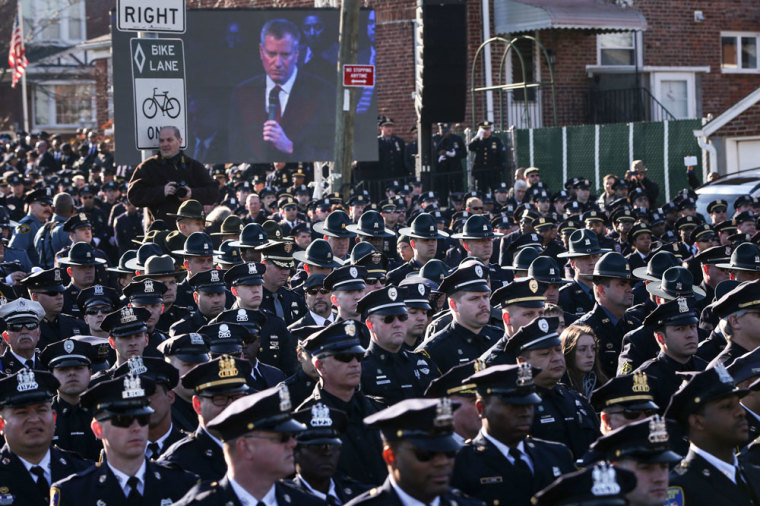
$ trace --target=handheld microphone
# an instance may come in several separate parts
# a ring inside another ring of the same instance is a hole
[[[268,107],[268,120],[271,121],[277,121],[278,104],[274,103],[273,104],[271,100],[270,103]]]

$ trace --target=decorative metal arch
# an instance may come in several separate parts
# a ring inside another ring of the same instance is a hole
[[[476,93],[494,90],[504,91],[522,88],[527,98],[529,88],[538,88],[542,86],[550,86],[552,91],[552,103],[554,126],[558,124],[555,83],[553,66],[548,52],[542,43],[534,37],[529,35],[519,35],[510,40],[500,37],[493,37],[482,43],[477,50],[473,59],[471,74],[471,108],[473,119],[473,125],[477,124],[475,102]],[[518,83],[504,84],[475,88],[475,74],[481,53],[486,46],[495,42],[501,42],[506,46],[500,61],[499,72],[500,80],[503,75],[505,62],[510,50],[514,50],[520,62],[522,75],[526,77],[525,58],[515,44],[522,40],[529,40],[538,45],[545,59],[550,75],[550,81],[529,82],[525,81]],[[499,93],[499,129],[504,130],[504,93]],[[531,128],[531,122],[530,109],[525,99],[525,110],[528,128]]]

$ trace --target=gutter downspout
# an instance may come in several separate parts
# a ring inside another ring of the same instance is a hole
[[[490,27],[490,15],[489,0],[482,0],[483,43],[491,38]],[[484,49],[485,71],[485,86],[490,88],[493,84],[490,45],[486,45]],[[493,91],[489,89],[486,93],[486,119],[492,123],[494,119]]]

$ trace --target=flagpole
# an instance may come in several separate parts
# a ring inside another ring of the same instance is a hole
[[[22,88],[22,104],[23,112],[24,130],[28,133],[30,132],[28,112],[27,97],[26,68],[21,76]],[[19,20],[19,25],[22,43],[24,42],[23,19],[22,6],[19,0],[17,4]]]

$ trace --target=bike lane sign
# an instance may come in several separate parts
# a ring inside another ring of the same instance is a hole
[[[158,149],[159,129],[164,126],[176,126],[180,131],[184,149],[187,129],[186,114],[187,107],[185,81],[185,66],[182,39],[160,39],[132,38],[130,40],[137,149]]]

